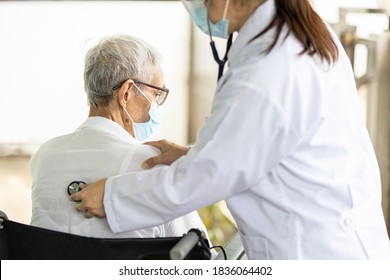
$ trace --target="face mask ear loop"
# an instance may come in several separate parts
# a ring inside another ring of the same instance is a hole
[[[134,123],[134,122],[127,110],[126,110],[124,106],[122,106],[123,109],[125,113],[129,118],[131,121],[133,125]]]
[[[224,10],[223,19],[224,21],[226,18],[227,12],[229,4],[229,1],[231,0],[227,0],[225,6]]]
[[[141,89],[134,83],[134,85],[136,88],[137,89],[138,89],[145,98],[151,103],[153,102],[141,91],[143,90],[139,90]]]

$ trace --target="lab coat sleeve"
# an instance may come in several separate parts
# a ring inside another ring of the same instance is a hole
[[[272,94],[267,94],[250,84],[237,83],[233,85],[225,84],[215,97],[211,114],[208,118],[205,125],[199,133],[197,142],[185,156],[177,160],[170,166],[161,166],[148,170],[130,173],[125,175],[107,178],[104,200],[104,206],[111,229],[115,232],[119,232],[147,227],[163,223],[190,212],[249,189],[260,181],[263,176],[273,168],[294,149],[300,139],[297,131],[290,122],[289,118],[271,98]]]

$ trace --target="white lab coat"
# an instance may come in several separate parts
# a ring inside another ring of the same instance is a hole
[[[79,180],[90,183],[103,177],[121,174],[141,169],[140,164],[148,158],[159,154],[158,150],[150,146],[141,145],[126,131],[118,124],[108,119],[100,117],[90,117],[73,133],[57,137],[43,144],[31,160],[30,165],[32,180],[32,216],[31,225],[58,231],[84,236],[104,238],[149,237],[181,236],[192,228],[198,228],[208,234],[199,216],[195,211],[179,218],[146,228],[118,233],[113,233],[108,225],[107,220],[98,218],[85,219],[84,213],[80,213],[75,209],[76,203],[70,199],[67,193],[67,186],[71,181]]]
[[[274,1],[270,0],[258,8],[242,28],[229,53],[230,68],[218,84],[211,113],[200,132],[196,143],[187,154],[168,167],[160,167],[153,170],[109,178],[106,185],[104,203],[110,227],[116,232],[153,225],[226,198],[230,210],[237,223],[240,235],[248,257],[252,259],[390,259],[390,246],[381,206],[381,186],[378,165],[361,113],[350,62],[339,43],[340,59],[332,68],[307,55],[299,56],[302,46],[291,34],[284,42],[280,41],[269,55],[262,53],[274,39],[274,31],[250,43],[250,39],[266,27],[275,12]]]

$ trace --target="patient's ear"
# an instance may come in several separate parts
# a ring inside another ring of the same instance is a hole
[[[122,107],[126,106],[130,99],[130,95],[133,88],[134,83],[133,80],[129,79],[124,83],[118,91],[118,94],[119,102]]]

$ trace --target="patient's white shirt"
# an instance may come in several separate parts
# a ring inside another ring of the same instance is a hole
[[[73,133],[52,139],[42,145],[32,158],[30,162],[30,171],[32,179],[32,216],[31,225],[58,231],[84,236],[106,238],[141,237],[154,237],[181,236],[192,228],[199,228],[207,234],[206,230],[199,216],[195,211],[167,223],[149,228],[114,234],[111,230],[106,220],[94,217],[89,219],[85,218],[83,213],[78,212],[75,207],[77,203],[71,200],[68,195],[67,190],[69,183],[76,180],[91,183],[102,178],[126,173],[130,171],[141,170],[141,163],[148,158],[158,155],[160,151],[151,146],[139,144],[133,137],[118,124],[106,118],[100,117],[90,117]]]

